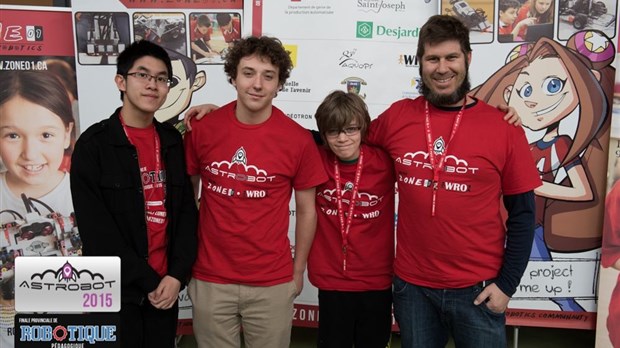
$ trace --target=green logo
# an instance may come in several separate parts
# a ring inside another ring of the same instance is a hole
[[[372,38],[373,36],[373,22],[364,22],[358,21],[357,24],[356,33],[356,37],[359,38]]]

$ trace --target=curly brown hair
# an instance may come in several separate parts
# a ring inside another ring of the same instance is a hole
[[[280,40],[276,38],[263,36],[259,37],[249,36],[238,41],[228,53],[225,60],[224,69],[228,77],[228,81],[232,84],[232,80],[236,78],[237,74],[237,70],[239,63],[242,58],[254,55],[259,57],[268,59],[270,63],[278,68],[278,76],[280,88],[284,85],[289,76],[292,69],[292,62],[288,52],[284,48]]]

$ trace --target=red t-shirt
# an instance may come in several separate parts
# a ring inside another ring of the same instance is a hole
[[[620,180],[614,184],[611,190],[607,195],[603,233],[602,254],[602,267],[610,267],[620,259]],[[620,330],[617,329],[620,327],[620,274],[619,276],[616,285],[611,296],[607,321],[607,326],[611,342],[614,347],[620,346]]]
[[[206,34],[203,34],[199,32],[197,27],[198,27],[197,19],[193,19],[191,20],[190,21],[190,40],[193,41],[200,39],[202,39],[206,42],[209,42],[211,38],[211,34],[213,30],[210,26]]]
[[[514,27],[511,25],[502,25],[501,21],[500,24],[498,27],[498,34],[503,35],[511,34]]]
[[[193,276],[199,280],[227,284],[244,284],[256,286],[271,286],[292,280],[293,268],[290,242],[288,238],[289,204],[293,189],[302,190],[313,188],[327,180],[318,151],[311,134],[274,107],[269,120],[257,125],[243,124],[236,119],[234,112],[236,105],[235,101],[211,113],[201,121],[193,123],[193,130],[185,136],[186,157],[189,175],[200,175],[202,184],[201,191],[197,260],[193,269]]]
[[[147,223],[148,251],[149,256],[148,261],[149,265],[162,277],[167,273],[167,236],[166,229],[168,221],[165,205],[165,172],[161,158],[160,150],[157,150],[156,144],[159,144],[158,136],[154,126],[152,125],[146,128],[141,128],[125,127],[130,142],[136,147],[145,201],[145,219]]]
[[[431,217],[432,185],[433,174],[428,157],[425,126],[425,98],[421,97],[414,100],[407,99],[396,102],[371,124],[368,141],[385,149],[394,161],[399,193],[399,207],[397,227],[397,246],[394,272],[401,278],[411,283],[432,288],[460,288],[470,286],[481,280],[497,277],[503,262],[506,233],[500,213],[500,196],[528,192],[539,186],[541,182],[533,162],[523,129],[506,123],[501,112],[481,101],[465,109],[460,126],[454,138],[449,144],[444,170],[439,177],[440,182],[436,197],[436,215]],[[429,105],[433,143],[441,137],[448,143],[457,111],[442,110]]]
[[[363,163],[357,196],[350,229],[347,239],[346,271],[343,266],[344,254],[342,250],[343,240],[338,212],[335,176],[334,154],[325,148],[321,148],[321,155],[329,180],[317,189],[316,208],[318,217],[316,234],[308,260],[308,277],[312,284],[323,290],[356,291],[385,290],[391,286],[394,251],[394,176],[392,163],[387,153],[375,147],[362,145]],[[357,163],[349,164],[339,163],[339,169],[344,213],[348,213],[352,194],[352,186],[355,181]]]

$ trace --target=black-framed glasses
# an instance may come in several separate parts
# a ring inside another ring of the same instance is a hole
[[[326,137],[334,138],[339,137],[340,133],[344,133],[345,135],[350,136],[357,135],[360,131],[363,128],[360,126],[351,126],[341,129],[331,129],[326,131],[325,134]]]
[[[169,78],[163,75],[160,75],[156,76],[148,74],[144,72],[134,72],[130,73],[127,73],[126,76],[132,76],[144,82],[145,83],[149,82],[152,79],[154,79],[158,85],[163,86],[170,87],[170,86],[172,82]]]

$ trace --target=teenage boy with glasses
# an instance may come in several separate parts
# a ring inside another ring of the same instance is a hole
[[[154,119],[154,114],[167,98],[172,74],[171,62],[165,50],[157,45],[147,41],[139,41],[130,45],[118,56],[115,82],[121,94],[122,106],[109,118],[91,126],[78,139],[73,153],[71,172],[71,190],[77,219],[80,223],[84,256],[119,256],[121,260],[121,285],[120,340],[123,347],[174,347],[178,312],[177,295],[188,279],[196,253],[196,230],[197,214],[191,183],[187,175],[181,136],[175,128]]]
[[[394,171],[389,155],[378,148],[364,144],[371,121],[366,104],[357,94],[335,91],[327,96],[319,106],[315,114],[319,134],[325,145],[320,147],[321,158],[329,180],[317,188],[316,206],[317,216],[317,231],[308,260],[308,278],[318,289],[320,316],[317,346],[321,348],[338,347],[388,347],[390,342],[392,322],[392,266],[394,254],[394,212],[395,206],[394,183]]]

